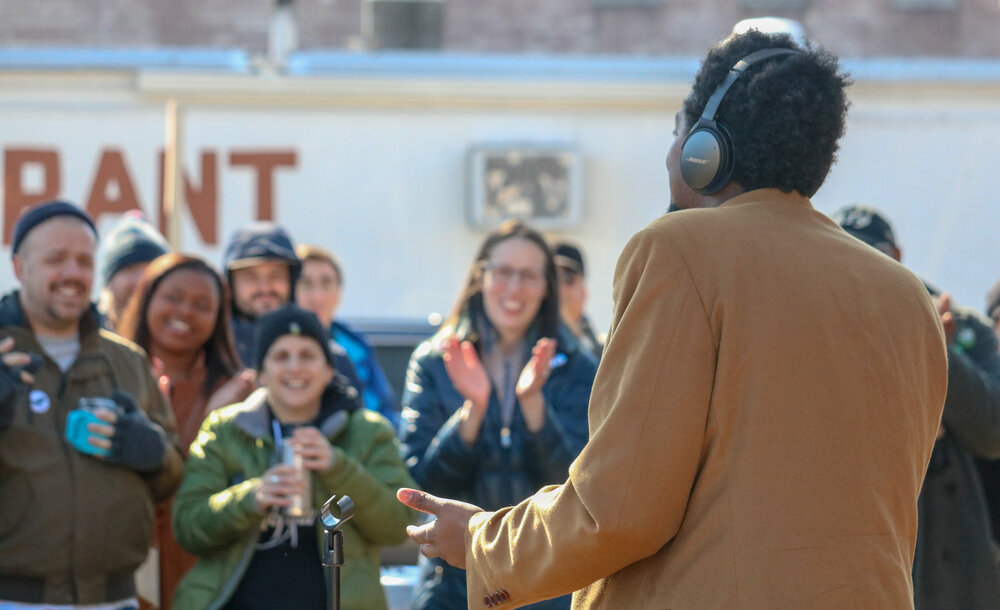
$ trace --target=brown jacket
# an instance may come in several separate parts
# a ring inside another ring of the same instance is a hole
[[[183,466],[178,449],[169,446],[161,470],[143,477],[132,471],[79,453],[64,440],[66,417],[82,397],[109,397],[115,387],[127,391],[151,420],[163,427],[170,439],[177,440],[174,419],[156,385],[148,362],[137,346],[97,326],[95,312],[86,314],[80,324],[80,354],[65,374],[46,356],[31,388],[19,387],[11,427],[0,434],[0,599],[50,604],[87,604],[121,600],[135,594],[133,573],[147,555],[153,523],[153,503],[170,497],[179,484]],[[0,338],[13,336],[16,350],[44,354],[20,309],[17,291],[0,302]]]
[[[515,508],[476,515],[469,524],[467,558],[470,607],[508,607],[575,590],[575,608],[899,608],[912,606],[911,568],[917,519],[916,502],[939,422],[946,389],[946,350],[936,311],[923,285],[908,270],[842,231],[801,196],[768,189],[746,193],[716,208],[678,212],[658,219],[630,240],[619,261],[614,282],[615,315],[590,402],[590,442],[572,465],[567,483],[544,489]]]

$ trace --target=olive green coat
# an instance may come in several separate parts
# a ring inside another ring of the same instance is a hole
[[[42,349],[21,308],[17,291],[0,300],[0,338],[14,337],[14,350],[42,355],[43,361],[30,388],[20,383],[13,399],[13,417],[7,429],[0,432],[0,580],[21,582],[20,593],[0,593],[0,599],[42,602],[48,604],[89,604],[116,601],[135,594],[133,574],[147,556],[152,531],[154,502],[170,498],[181,477],[182,461],[177,447],[168,446],[160,470],[143,475],[71,449],[64,437],[67,415],[82,397],[109,397],[115,388],[126,391],[150,420],[161,426],[172,441],[177,439],[173,415],[156,386],[149,362],[136,345],[98,327],[96,310],[92,309],[81,318],[79,330],[80,351],[74,362],[65,373]]]

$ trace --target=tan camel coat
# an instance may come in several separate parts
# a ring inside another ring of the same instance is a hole
[[[562,485],[547,487],[515,508],[475,515],[466,536],[470,608],[512,607],[575,590],[575,608],[721,608],[903,608],[912,606],[911,568],[917,517],[916,502],[937,431],[946,389],[946,351],[938,316],[922,282],[895,261],[849,236],[799,194],[768,189],[748,192],[716,208],[676,212],[657,219],[630,241],[619,260],[614,281],[614,318],[593,390],[589,412],[590,440]]]

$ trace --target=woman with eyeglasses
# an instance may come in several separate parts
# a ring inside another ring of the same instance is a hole
[[[565,481],[569,466],[588,439],[587,407],[597,364],[560,321],[555,263],[544,237],[520,221],[508,221],[487,236],[468,272],[466,283],[448,319],[436,335],[418,346],[411,359],[402,400],[404,421],[401,432],[404,457],[415,480],[430,493],[471,502],[489,511],[518,503],[544,486]],[[439,560],[421,557],[421,577],[411,608],[466,608],[465,573]],[[536,608],[569,608],[568,596],[532,606]]]

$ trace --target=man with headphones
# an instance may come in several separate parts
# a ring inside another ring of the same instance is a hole
[[[811,46],[799,47],[786,35],[768,35],[755,30],[725,40],[709,52],[677,119],[677,138],[668,157],[673,212],[657,219],[631,239],[619,259],[614,284],[614,317],[590,401],[590,441],[570,468],[565,484],[544,488],[517,506],[493,512],[411,490],[398,492],[403,502],[438,518],[409,532],[424,553],[466,568],[470,607],[521,605],[575,590],[574,607],[627,608],[896,608],[913,606],[911,571],[917,522],[916,503],[941,416],[947,381],[946,344],[935,307],[920,281],[900,265],[853,238],[812,206],[809,199],[825,181],[845,127],[847,81],[832,54]]]

